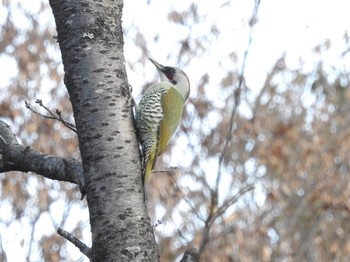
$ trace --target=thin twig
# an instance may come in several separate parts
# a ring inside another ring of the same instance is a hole
[[[41,214],[39,214],[41,213],[37,214],[34,218],[32,222],[32,226],[31,233],[30,241],[28,249],[27,258],[26,256],[28,262],[29,260],[30,262],[30,257],[32,253],[32,247],[34,240],[34,236],[35,228],[36,224],[39,219]]]
[[[55,113],[54,113],[47,107],[43,104],[41,99],[36,99],[35,102],[36,103],[41,107],[45,109],[46,112],[48,112],[48,115],[41,114],[41,113],[32,108],[29,102],[25,101],[25,107],[34,113],[38,115],[43,118],[56,120],[60,122],[65,126],[74,132],[77,133],[77,131],[75,125],[67,121],[62,118],[61,111],[57,109]]]
[[[156,175],[165,175],[172,176],[176,175],[177,174],[175,173],[179,171],[178,167],[169,167],[171,168],[167,168],[162,170],[152,170],[152,173]]]
[[[204,231],[203,234],[202,241],[199,250],[200,257],[203,253],[205,248],[208,243],[210,238],[209,236],[211,227],[215,221],[219,216],[223,215],[226,210],[235,203],[239,200],[239,198],[247,192],[253,189],[255,187],[252,185],[248,185],[243,188],[239,190],[239,192],[223,203],[220,207],[216,208],[213,206],[211,206],[208,217],[205,221]]]
[[[201,244],[199,248],[199,255],[200,257],[203,253],[206,246],[209,241],[209,236],[212,223],[212,219],[214,215],[214,207],[213,209],[211,205],[210,211],[209,209],[209,214],[206,220],[205,219],[205,224],[204,226],[202,239]]]
[[[258,11],[260,3],[260,0],[256,0],[254,9],[251,17],[249,21],[250,30],[249,33],[249,37],[247,47],[244,53],[238,85],[234,91],[234,102],[230,118],[227,135],[223,148],[222,152],[219,157],[217,174],[214,188],[211,192],[211,201],[209,209],[209,213],[204,226],[203,233],[202,242],[199,249],[199,256],[202,255],[205,248],[209,241],[210,230],[212,225],[218,217],[226,211],[228,207],[235,203],[242,195],[254,188],[251,186],[247,186],[239,191],[238,193],[227,201],[223,203],[222,207],[218,207],[219,191],[219,185],[221,180],[222,172],[222,167],[224,158],[227,153],[228,148],[230,143],[232,139],[234,123],[234,119],[238,108],[240,103],[240,99],[242,87],[244,82],[244,76],[247,58],[251,45],[254,25],[256,24]]]
[[[199,260],[199,252],[194,248],[189,248],[184,254],[183,258],[179,261],[182,262],[194,262]]]
[[[154,229],[163,223],[161,222],[163,221],[157,220],[157,222],[153,225],[152,226]]]
[[[260,0],[256,0],[255,8],[254,8],[252,16],[249,23],[250,27],[249,38],[247,47],[244,53],[241,70],[239,77],[239,82],[237,87],[234,91],[234,102],[229,123],[229,128],[223,149],[221,154],[219,157],[218,171],[216,179],[214,194],[218,192],[218,189],[222,174],[221,171],[223,160],[229,145],[232,139],[232,136],[235,116],[240,103],[240,96],[244,80],[244,76],[247,58],[251,45],[252,41],[253,31],[254,26],[257,20],[257,15],[260,3]],[[215,194],[216,202],[218,197]]]
[[[239,192],[224,202],[217,210],[214,215],[212,221],[213,221],[220,216],[223,215],[228,208],[238,201],[241,196],[250,191],[254,189],[254,185],[248,185],[243,188],[239,190]]]
[[[77,238],[68,232],[60,228],[58,228],[57,231],[58,234],[62,236],[62,237],[66,239],[76,246],[81,252],[89,258],[90,258],[90,251],[92,250]]]
[[[190,207],[192,212],[197,216],[197,218],[203,222],[207,221],[206,220],[205,218],[201,216],[198,212],[198,208],[197,210],[192,204],[190,200],[190,199],[187,198],[187,196],[184,196],[183,199],[189,206]]]
[[[0,237],[0,257],[2,260],[3,261],[8,261],[6,253],[3,246],[3,242],[1,236]]]
[[[56,113],[59,119],[58,120],[62,122],[65,126],[75,132],[78,132],[76,131],[76,127],[75,125],[64,120],[62,117],[61,111],[58,109],[56,109]]]

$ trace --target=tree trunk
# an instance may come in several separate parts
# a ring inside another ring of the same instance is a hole
[[[159,261],[159,256],[150,221],[143,199],[140,158],[138,144],[133,123],[132,109],[129,88],[124,64],[123,47],[123,37],[121,23],[123,1],[104,0],[100,1],[89,0],[79,1],[57,0],[50,0],[56,23],[58,36],[65,72],[65,83],[69,93],[73,108],[82,159],[85,181],[85,188],[90,216],[90,220],[92,236],[92,245],[90,256],[92,261]]]

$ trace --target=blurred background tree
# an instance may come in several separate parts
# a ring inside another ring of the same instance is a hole
[[[144,1],[126,1],[124,11],[125,49],[129,80],[137,100],[145,87],[155,80],[156,72],[146,57],[151,57],[164,64],[180,66],[189,75],[192,85],[190,100],[187,104],[181,127],[174,138],[167,154],[158,160],[157,171],[176,166],[171,172],[156,172],[151,180],[149,212],[154,223],[162,261],[177,261],[190,245],[200,249],[202,261],[340,261],[350,256],[349,199],[350,98],[349,83],[349,26],[340,21],[346,21],[346,1],[331,2],[271,1],[214,1],[169,3],[161,0]],[[52,109],[59,108],[67,119],[72,118],[70,103],[62,81],[63,73],[58,46],[54,38],[55,28],[47,2],[34,1],[30,5],[16,1],[2,1],[1,12],[0,64],[0,117],[10,125],[23,145],[29,145],[41,152],[63,156],[79,157],[76,135],[57,122],[41,118],[24,108],[25,99],[35,106],[34,100],[39,98]],[[56,235],[55,230],[59,225],[90,243],[88,216],[85,201],[79,201],[79,190],[68,184],[20,173],[1,174],[0,235],[0,249],[2,260],[19,261],[18,258],[30,261],[84,261],[73,246]],[[329,17],[328,25],[318,29],[325,17]]]
[[[25,108],[25,100],[42,113],[47,114],[34,104],[35,99],[41,99],[49,108],[62,110],[63,117],[73,122],[72,111],[68,95],[63,85],[63,72],[58,45],[53,37],[55,33],[55,27],[48,3],[39,1],[24,3],[17,1],[2,1],[1,12],[0,57],[1,61],[0,86],[0,118],[10,125],[20,143],[25,146],[30,146],[43,153],[61,156],[71,156],[79,159],[78,143],[76,134],[64,127],[60,123],[41,118]],[[0,241],[1,261],[63,261],[71,257],[62,238],[56,234],[56,230],[59,226],[75,232],[78,237],[82,235],[81,229],[88,223],[88,213],[85,206],[80,201],[80,192],[72,184],[49,180],[29,173],[12,172],[0,174],[1,185],[0,226]],[[86,219],[70,215],[73,210],[83,212]]]

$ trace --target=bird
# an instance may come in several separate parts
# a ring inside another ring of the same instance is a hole
[[[156,68],[160,77],[160,82],[154,84],[147,88],[135,110],[136,114],[135,120],[138,136],[142,149],[142,161],[144,194],[144,198],[147,202],[147,192],[152,170],[156,163],[157,159],[165,150],[170,140],[174,134],[180,122],[182,116],[184,105],[190,94],[190,82],[185,72],[178,68],[169,66],[164,66],[154,60],[149,58]]]

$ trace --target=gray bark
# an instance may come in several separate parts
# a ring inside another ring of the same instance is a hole
[[[8,125],[4,122],[0,120],[0,173],[4,172],[15,171],[29,172],[30,171],[50,179],[69,182],[79,185],[81,191],[84,195],[84,182],[83,169],[80,161],[72,158],[59,157],[40,153],[29,147],[24,147],[19,144],[15,136]]]
[[[119,0],[84,1],[50,0],[50,4],[54,13],[65,72],[65,82],[72,103],[79,141],[85,178],[85,188],[90,216],[92,236],[91,261],[159,261],[159,256],[147,210],[143,198],[140,157],[133,121],[131,101],[124,64],[123,49],[123,38],[121,21],[123,2]]]

